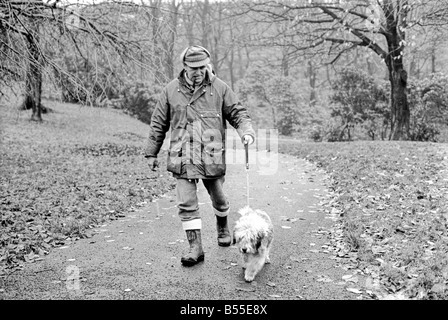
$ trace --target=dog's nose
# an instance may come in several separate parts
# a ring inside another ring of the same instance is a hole
[[[242,252],[245,253],[246,253],[247,249],[246,248],[242,248]]]

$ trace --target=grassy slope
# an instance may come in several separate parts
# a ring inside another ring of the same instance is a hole
[[[134,119],[110,110],[103,110],[73,105],[47,102],[46,105],[56,112],[45,115],[43,124],[28,122],[29,112],[16,113],[4,106],[0,108],[1,118],[0,179],[0,209],[1,215],[0,226],[0,273],[7,271],[1,266],[18,266],[20,261],[37,259],[51,248],[89,235],[90,226],[121,216],[126,211],[142,202],[147,201],[173,187],[173,180],[167,175],[159,176],[148,169],[147,164],[141,153],[147,134],[148,126]]]

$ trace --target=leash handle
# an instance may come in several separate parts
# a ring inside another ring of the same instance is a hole
[[[251,206],[249,204],[249,154],[248,149],[249,145],[246,143],[245,145],[244,143],[245,151],[246,169],[246,183],[247,201],[247,206]]]
[[[247,142],[245,145],[244,143],[245,151],[245,156],[246,166],[246,170],[249,170],[249,145]]]

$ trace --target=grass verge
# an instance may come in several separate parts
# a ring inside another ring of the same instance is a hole
[[[407,297],[422,299],[448,299],[448,145],[444,144],[405,142],[379,142],[328,143],[303,143],[279,147],[279,151],[307,159],[330,174],[332,188],[336,195],[334,203],[343,223],[345,240],[353,252],[357,252],[358,267],[369,276],[370,286],[378,285],[389,294],[403,294]]]

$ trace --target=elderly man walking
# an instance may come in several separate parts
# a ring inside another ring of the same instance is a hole
[[[231,208],[223,189],[224,179],[226,171],[225,155],[226,147],[226,120],[235,128],[244,144],[252,144],[255,139],[255,134],[247,111],[238,100],[237,96],[228,85],[211,72],[209,51],[200,46],[190,46],[183,51],[180,58],[184,68],[177,78],[171,81],[163,90],[152,116],[145,156],[149,161],[150,170],[155,170],[158,166],[157,156],[164,140],[167,130],[171,132],[167,163],[167,168],[177,180],[176,191],[178,212],[190,246],[188,253],[181,258],[181,263],[185,266],[192,266],[205,259],[201,237],[202,224],[197,195],[197,184],[201,179],[210,196],[216,221],[218,246],[230,246],[231,240],[227,217]]]

